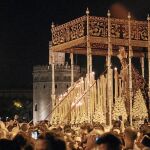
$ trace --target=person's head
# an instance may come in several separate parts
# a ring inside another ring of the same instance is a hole
[[[90,135],[94,135],[99,136],[103,134],[104,132],[104,127],[99,123],[94,123],[93,128],[93,129],[90,133]]]
[[[147,125],[148,127],[148,120],[146,119],[144,119],[144,125]]]
[[[52,145],[53,149],[56,150],[60,150],[61,149],[62,150],[66,150],[66,144],[64,140],[60,138],[55,138],[55,142],[53,144],[55,145]]]
[[[129,143],[133,142],[132,143],[136,140],[137,136],[137,134],[136,130],[135,130],[130,127],[129,127],[125,129],[124,134],[124,141],[127,142],[131,142]]]
[[[71,126],[67,124],[64,126],[64,132],[68,132],[66,131],[71,130]]]
[[[6,139],[1,139],[0,142],[0,150],[18,150],[14,143],[13,142],[13,141]]]
[[[6,129],[6,127],[4,123],[5,122],[0,121],[0,129]]]
[[[122,121],[123,117],[122,119],[122,116],[117,117],[120,118],[118,119]]]
[[[80,129],[83,130],[81,131],[85,133],[89,133],[93,130],[93,126],[92,125],[88,123],[84,123],[84,124],[80,126]]]
[[[111,133],[106,133],[104,134],[99,138],[98,139],[96,142],[96,143],[98,146],[99,150],[121,150],[121,142],[119,138],[113,134]]]
[[[27,143],[27,138],[25,137],[25,133],[24,135],[21,131],[20,133],[16,135],[13,139],[14,144],[18,146],[20,149],[25,147],[25,146]]]
[[[121,124],[120,125],[120,121],[115,121],[113,125],[113,128],[120,128]]]
[[[35,144],[35,150],[50,150],[50,146],[49,146],[47,141],[43,138],[44,139],[41,138],[37,140]]]
[[[55,135],[52,133],[42,133],[42,135],[41,133],[36,141],[35,146],[35,150],[48,150],[52,149],[52,143],[54,143],[54,141]]]
[[[24,150],[34,150],[34,147],[30,144],[26,144],[24,148]]]
[[[5,130],[1,129],[0,130],[0,139],[7,138],[7,132]]]
[[[23,125],[22,123],[20,127],[21,131],[26,132],[28,130],[29,126],[27,123],[23,123]]]
[[[105,130],[103,125],[99,123],[95,123],[93,126],[94,129],[98,129],[104,132]]]
[[[66,150],[66,145],[64,141],[60,138],[55,136],[55,134],[48,132],[45,133],[40,135],[37,140],[35,146],[35,150],[60,150],[60,149],[62,150]]]
[[[118,135],[122,132],[118,129],[113,129],[112,132],[116,135]]]

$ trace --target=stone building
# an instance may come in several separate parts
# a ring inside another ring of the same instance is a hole
[[[49,50],[49,65],[45,66],[34,66],[33,71],[33,122],[35,123],[38,121],[47,119],[47,120],[51,119],[49,115],[52,110],[52,102],[51,98],[52,86],[52,78],[51,57],[51,53]],[[65,54],[61,53],[55,53],[55,83],[56,97],[66,91],[71,84],[71,68],[65,60]],[[78,80],[83,74],[80,67],[76,65],[74,67],[74,81]]]

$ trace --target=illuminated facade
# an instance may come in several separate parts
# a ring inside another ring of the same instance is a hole
[[[49,119],[51,115],[49,115],[52,110],[52,102],[51,98],[52,84],[52,74],[51,55],[51,51],[49,51],[49,65],[45,66],[34,66],[33,71],[33,119],[34,123],[41,120]],[[56,96],[57,96],[65,92],[71,84],[71,74],[70,65],[67,64],[69,63],[65,63],[65,54],[63,53],[56,53],[55,56],[55,86]],[[75,66],[74,71],[75,76],[74,79],[75,81],[78,80],[81,75],[80,68],[79,66]],[[51,44],[50,47],[51,49]]]

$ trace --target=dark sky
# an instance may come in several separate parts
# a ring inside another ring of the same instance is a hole
[[[21,88],[19,89],[28,88],[32,88],[32,69],[34,65],[43,64],[48,64],[48,43],[50,39],[50,30],[51,22],[53,21],[57,24],[65,23],[70,20],[81,16],[85,14],[86,7],[88,6],[92,15],[102,16],[106,16],[107,11],[110,7],[110,6],[116,2],[115,0],[60,0],[0,0],[0,89],[10,89]],[[145,19],[149,11],[150,5],[150,0],[126,0],[124,1],[118,1],[123,3],[123,5],[129,9],[136,18],[141,19]]]

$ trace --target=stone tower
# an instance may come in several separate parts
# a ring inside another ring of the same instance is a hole
[[[52,84],[52,78],[51,57],[51,53],[49,50],[49,65],[45,66],[34,66],[33,71],[33,122],[35,123],[41,120],[45,120],[45,119],[49,120],[50,118],[50,116],[49,115],[52,110],[52,102],[51,98]],[[70,65],[67,64],[69,63],[65,63],[65,54],[61,53],[55,53],[55,83],[56,97],[66,91],[71,84],[71,69]],[[74,68],[74,81],[78,80],[81,75],[80,67],[75,65]]]

